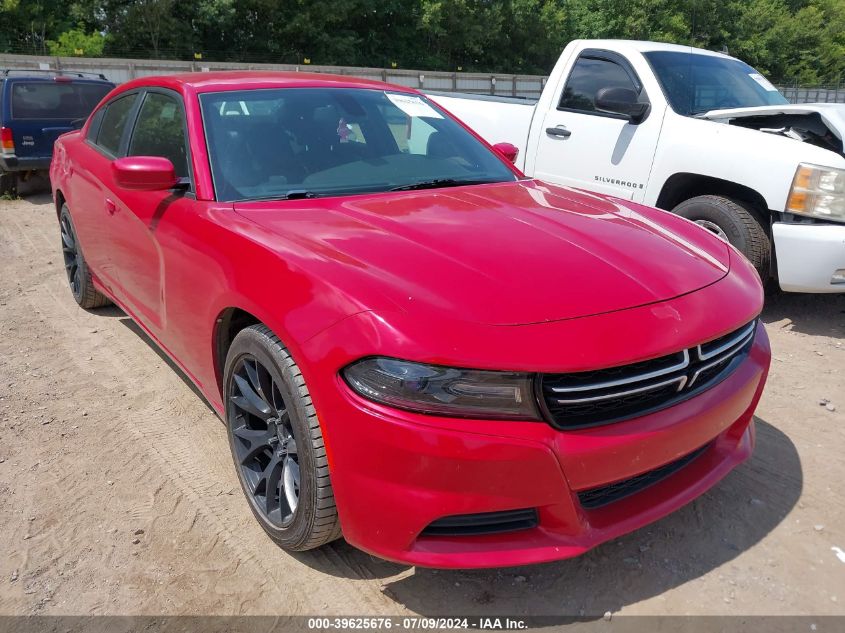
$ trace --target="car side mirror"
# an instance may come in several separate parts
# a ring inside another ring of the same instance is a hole
[[[145,191],[166,190],[175,187],[178,182],[172,162],[167,158],[155,156],[131,156],[118,159],[112,162],[112,169],[116,183],[124,189]]]
[[[649,109],[650,105],[646,103],[639,102],[639,95],[632,89],[621,87],[608,87],[597,90],[595,101],[595,106],[597,110],[608,113],[622,115],[627,117],[631,123],[638,124],[644,119]]]
[[[492,148],[512,163],[515,163],[519,153],[519,148],[512,144],[507,142],[501,142],[494,145]]]

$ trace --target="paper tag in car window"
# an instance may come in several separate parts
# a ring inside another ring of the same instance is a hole
[[[749,77],[752,79],[767,91],[772,92],[778,92],[778,89],[768,81],[765,77],[758,73],[749,73]]]
[[[385,94],[390,101],[408,115],[415,117],[438,118],[443,118],[441,115],[422,99],[415,95],[402,94],[385,92]]]

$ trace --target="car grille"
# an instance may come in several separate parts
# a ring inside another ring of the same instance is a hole
[[[546,374],[541,377],[542,398],[549,420],[556,428],[568,430],[616,422],[646,414],[672,405],[712,387],[732,372],[746,356],[753,340],[757,322],[756,320],[726,335],[695,347],[662,357],[613,368],[566,374]]]
[[[670,463],[637,476],[608,485],[579,492],[578,497],[581,504],[585,509],[591,510],[600,507],[641,491],[647,487],[656,483],[677,472],[690,463],[704,452],[711,445],[708,444]]]

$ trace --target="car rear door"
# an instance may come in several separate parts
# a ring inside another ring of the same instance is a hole
[[[534,172],[536,178],[554,183],[585,188],[639,201],[643,199],[665,112],[665,103],[654,100],[644,120],[635,124],[623,115],[601,112],[595,108],[596,93],[603,88],[626,88],[638,93],[640,102],[648,102],[649,98],[639,77],[626,58],[615,52],[585,49],[576,59],[557,87],[557,97],[542,122]]]
[[[74,129],[74,122],[87,117],[98,103],[114,87],[110,83],[71,79],[65,76],[58,76],[54,78],[25,78],[11,77],[7,79],[10,107],[10,116],[8,125],[12,130],[17,155],[20,160],[33,159],[43,159],[49,164],[54,142],[59,135]]]
[[[84,141],[67,145],[73,173],[69,179],[70,191],[65,192],[86,262],[102,284],[113,294],[120,298],[121,284],[114,262],[113,252],[121,247],[119,235],[115,234],[113,224],[108,222],[116,210],[117,189],[111,167],[111,162],[125,152],[131,123],[135,117],[139,100],[138,90],[119,94],[101,107],[93,114]]]

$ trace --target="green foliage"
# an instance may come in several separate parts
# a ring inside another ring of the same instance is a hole
[[[575,38],[651,39],[731,52],[777,80],[836,83],[845,80],[845,0],[319,0],[69,0],[0,0],[0,50],[11,52],[72,54],[80,48],[88,55],[193,59],[196,52],[205,60],[294,63],[329,64],[427,69],[535,73],[547,73],[565,44]]]
[[[98,32],[94,32],[89,35],[78,29],[72,29],[60,34],[57,41],[47,40],[46,43],[49,54],[55,56],[78,56],[97,57],[102,55],[105,43],[105,37]]]

